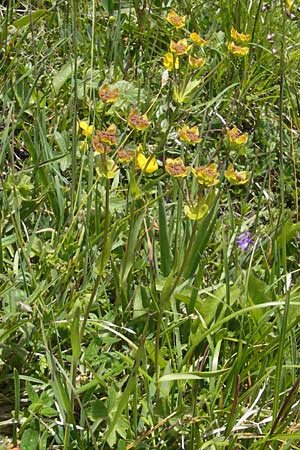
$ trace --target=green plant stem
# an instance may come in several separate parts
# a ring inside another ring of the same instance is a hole
[[[273,414],[273,421],[275,421],[278,413],[280,395],[282,380],[282,370],[284,350],[286,345],[286,339],[287,323],[290,300],[290,291],[287,285],[287,266],[286,243],[286,228],[284,225],[282,232],[282,253],[281,257],[285,279],[284,288],[286,292],[283,316],[281,320],[280,337],[277,359],[274,393]],[[286,23],[285,4],[283,0],[281,0],[282,20],[282,37],[281,44],[280,67],[280,91],[279,114],[279,150],[280,172],[280,186],[281,208],[281,212],[280,216],[282,221],[284,220],[285,210],[285,195],[284,172],[283,149],[283,113],[284,115],[283,107],[284,91],[285,69],[285,39]]]

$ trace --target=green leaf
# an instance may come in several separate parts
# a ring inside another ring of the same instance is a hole
[[[59,71],[54,75],[52,82],[53,89],[55,94],[58,94],[59,91],[72,75],[74,68],[74,62],[72,59],[71,61],[63,65]],[[79,66],[82,60],[78,60],[77,63]]]
[[[39,434],[36,430],[30,428],[26,430],[25,430],[22,436],[20,448],[23,450],[36,450],[38,446]]]
[[[205,378],[209,378],[218,376],[226,373],[231,369],[227,368],[229,369],[221,369],[216,371],[206,372],[199,372],[177,373],[173,373],[165,375],[164,374],[161,378],[160,376],[159,382],[173,381],[184,380],[199,380]]]
[[[270,289],[266,283],[258,278],[256,276],[252,270],[249,275],[248,284],[248,293],[251,299],[254,304],[258,304],[263,303],[267,301],[272,301],[272,296],[270,290]]]
[[[122,263],[121,270],[121,280],[122,284],[125,284],[134,262],[135,258],[135,252],[138,239],[141,226],[144,217],[143,213],[136,217],[133,217],[131,222],[128,239],[127,246]]]
[[[184,88],[180,89],[175,86],[174,89],[173,97],[176,102],[180,104],[183,103],[187,103],[189,100],[190,95],[195,88],[199,86],[199,84],[203,82],[202,78],[201,80],[189,80],[187,84]]]
[[[71,342],[73,357],[76,360],[78,360],[80,353],[81,348],[80,345],[80,334],[79,330],[80,314],[80,310],[78,307],[75,312],[74,318],[71,327]]]
[[[103,245],[103,249],[102,249],[101,253],[97,259],[94,266],[94,271],[96,274],[101,276],[109,260],[111,255],[112,237],[112,233],[109,233]]]
[[[160,183],[159,186],[159,235],[160,249],[160,253],[161,259],[160,257],[161,271],[164,276],[168,276],[170,272],[172,264],[172,258],[169,240],[169,234],[167,225],[167,221],[165,208],[164,199],[162,196],[162,191]]]
[[[107,418],[108,416],[108,411],[103,401],[102,401],[98,399],[93,402],[89,411],[89,415],[92,419],[93,420],[97,420],[103,418]]]
[[[46,9],[39,9],[41,10],[34,11],[30,14],[22,17],[13,22],[12,24],[15,28],[19,29],[25,26],[30,25],[31,22],[34,22],[40,18],[48,14],[48,10]]]

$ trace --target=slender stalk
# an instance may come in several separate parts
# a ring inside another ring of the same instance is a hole
[[[286,243],[286,227],[283,225],[282,232],[282,238],[281,259],[283,268],[283,272],[285,276],[285,284],[284,288],[286,293],[283,316],[281,320],[280,336],[276,369],[274,393],[273,416],[273,421],[275,421],[278,413],[280,392],[282,383],[282,370],[284,351],[286,344],[286,339],[287,323],[290,300],[290,292],[287,283],[287,266]],[[284,221],[285,209],[285,189],[284,178],[283,141],[283,124],[284,104],[283,106],[284,94],[285,66],[285,39],[286,25],[285,2],[281,0],[282,22],[282,36],[281,43],[280,66],[280,88],[279,111],[279,151],[280,173],[280,187],[281,209],[280,217],[282,222]]]
[[[78,100],[77,83],[77,66],[78,62],[77,43],[77,12],[79,6],[77,0],[72,0],[72,46],[74,57],[73,89],[73,95],[72,126],[72,182],[71,193],[72,215],[73,217],[76,209],[76,205],[75,198],[76,200],[77,174],[77,163],[76,159],[77,147],[77,110],[78,106],[77,104]]]

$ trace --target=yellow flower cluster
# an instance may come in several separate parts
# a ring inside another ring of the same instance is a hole
[[[237,45],[234,41],[241,43],[246,43],[250,41],[251,37],[251,35],[238,32],[235,28],[231,27],[231,37],[233,40],[229,42],[227,47],[230,52],[234,55],[239,56],[246,56],[249,52],[249,47],[245,47],[243,46]]]
[[[168,71],[178,70],[180,66],[180,61],[179,57],[189,54],[189,64],[191,68],[195,69],[199,69],[204,65],[206,61],[204,57],[197,57],[190,55],[189,53],[193,47],[193,45],[202,47],[207,45],[208,41],[203,38],[196,32],[189,33],[189,42],[187,38],[180,39],[177,41],[171,40],[169,47],[170,51],[165,54],[163,58],[163,64]],[[173,9],[167,15],[166,20],[168,23],[177,29],[180,29],[184,27],[186,18],[177,14]]]

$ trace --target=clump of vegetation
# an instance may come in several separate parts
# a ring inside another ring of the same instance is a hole
[[[0,171],[0,295],[1,307],[0,352],[0,449],[44,450],[49,449],[231,449],[299,449],[299,266],[298,170],[299,148],[299,75],[298,71],[299,11],[296,2],[277,0],[267,5],[261,1],[156,1],[43,1],[17,2],[13,0],[0,7],[2,105]]]

